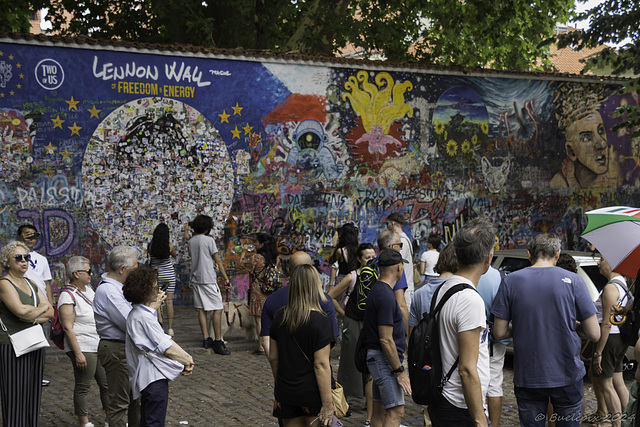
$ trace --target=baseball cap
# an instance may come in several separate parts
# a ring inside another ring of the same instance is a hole
[[[391,266],[403,263],[408,263],[402,257],[402,256],[397,250],[391,249],[384,249],[380,254],[378,258],[378,262],[379,266]]]
[[[402,225],[406,223],[406,221],[405,216],[398,212],[392,212],[386,219],[386,221],[393,221],[398,223]]]

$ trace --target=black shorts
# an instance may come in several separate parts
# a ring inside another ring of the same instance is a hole
[[[308,407],[306,406],[291,405],[279,402],[274,399],[273,416],[274,416],[280,419],[288,419],[300,417],[302,416],[307,417],[316,417],[320,412],[322,407],[321,405]]]

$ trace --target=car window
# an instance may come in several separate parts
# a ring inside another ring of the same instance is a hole
[[[600,275],[599,269],[597,265],[588,266],[586,265],[581,266],[581,267],[589,277],[592,281],[599,292],[601,292],[608,280],[601,274]]]
[[[515,258],[505,257],[502,261],[498,270],[507,274],[521,269],[530,266],[531,264],[529,260],[525,258]]]

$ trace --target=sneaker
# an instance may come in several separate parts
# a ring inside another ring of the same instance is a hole
[[[230,355],[230,351],[225,347],[224,341],[220,340],[218,340],[212,342],[212,348],[216,354],[225,355]]]
[[[86,427],[94,427],[94,424],[90,422],[88,423],[87,423],[83,426]]]
[[[50,381],[45,379],[43,379],[41,384],[44,388],[44,386],[48,386],[50,383]]]
[[[174,330],[170,328],[167,333],[172,337],[174,337]]]
[[[368,420],[367,420],[364,425],[364,427],[370,427],[371,425],[370,421]]]
[[[205,349],[214,348],[214,342],[211,337],[207,337],[209,338],[203,340],[203,346]]]

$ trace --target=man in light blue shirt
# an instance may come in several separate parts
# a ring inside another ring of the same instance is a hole
[[[125,352],[126,320],[132,307],[130,303],[125,299],[122,290],[123,284],[130,271],[138,266],[138,249],[128,246],[117,246],[112,249],[108,256],[108,264],[109,272],[102,276],[102,280],[96,290],[93,305],[96,329],[100,338],[98,349],[98,359],[106,371],[110,402],[109,407],[109,425],[113,427],[125,427],[128,418],[128,427],[138,427],[140,420],[140,408],[139,401],[132,398]]]
[[[507,344],[513,340],[509,339],[500,341],[495,341],[491,338],[489,343],[490,349],[490,382],[486,397],[490,420],[493,425],[498,425],[502,409],[502,401],[503,391],[502,387],[503,379],[503,370]],[[502,281],[502,274],[496,269],[490,266],[486,273],[480,277],[477,289],[484,302],[488,321],[489,321],[493,302]]]

